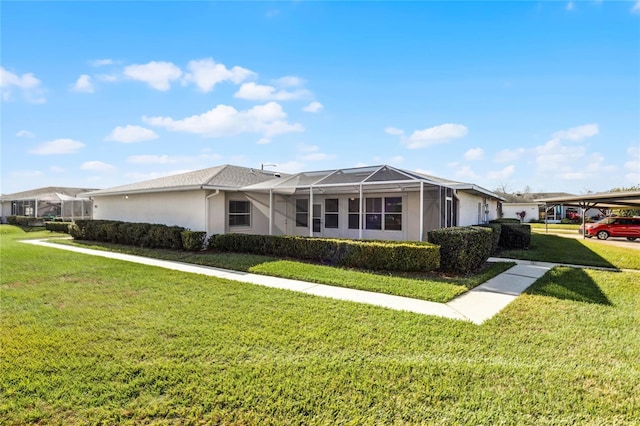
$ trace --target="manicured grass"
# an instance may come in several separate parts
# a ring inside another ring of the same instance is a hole
[[[79,245],[92,248],[104,249],[162,259],[178,261],[292,279],[396,295],[437,302],[446,302],[512,267],[513,263],[498,262],[489,265],[479,273],[465,277],[447,277],[434,273],[376,273],[351,269],[340,268],[290,260],[280,260],[272,257],[235,253],[207,252],[197,253],[152,249],[145,249],[127,246],[92,242],[72,242],[67,240],[60,243]]]
[[[632,249],[625,248],[602,244],[596,241],[567,238],[554,235],[532,233],[530,250],[511,250],[502,252],[499,256],[516,259],[533,260],[560,263],[628,269],[640,269],[640,251]]]
[[[546,228],[544,223],[534,223],[530,224],[532,232],[539,233],[545,233],[547,232],[557,234],[578,234],[580,226],[579,224],[548,224]]]
[[[0,424],[413,424],[637,424],[640,417],[640,290],[638,274],[556,269],[483,326],[256,286],[12,242],[17,234],[2,234],[1,238],[0,387]]]

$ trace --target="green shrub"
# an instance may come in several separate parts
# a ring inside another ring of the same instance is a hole
[[[528,249],[531,238],[531,227],[527,224],[516,224],[506,223],[501,225],[501,232],[499,246],[505,249]]]
[[[495,223],[499,224],[512,223],[520,224],[521,222],[521,220],[516,218],[501,218],[499,219],[495,219],[490,221],[489,223]]]
[[[459,273],[468,273],[478,268],[484,264],[491,255],[493,246],[492,229],[481,227],[453,227],[439,229],[428,232],[428,238],[430,242],[440,246],[440,251],[441,261],[440,270]]]
[[[44,220],[41,218],[39,218],[28,216],[9,215],[11,216],[7,216],[7,223],[12,225],[26,227],[44,226]]]
[[[182,243],[182,232],[186,228],[175,226],[169,226],[157,224],[139,223],[131,223],[118,221],[100,220],[77,220],[73,225],[69,227],[71,236],[75,239],[114,243],[133,245],[141,247],[174,249],[179,250],[183,248]]]
[[[206,232],[198,231],[193,231],[187,230],[181,232],[182,245],[185,250],[192,251],[198,251],[203,250],[206,238]]]
[[[50,231],[52,232],[69,233],[69,226],[73,224],[73,222],[59,222],[47,221],[49,222],[45,222],[45,229]]]
[[[495,254],[498,251],[501,233],[502,228],[501,224],[495,223],[490,223],[482,225],[477,225],[477,226],[492,229],[492,245],[491,254]]]
[[[425,271],[438,269],[440,261],[439,248],[431,244],[411,242],[372,241],[350,240],[285,236],[273,236],[238,234],[211,235],[208,242],[209,249],[293,258],[315,261],[333,265],[375,270],[418,271]]]

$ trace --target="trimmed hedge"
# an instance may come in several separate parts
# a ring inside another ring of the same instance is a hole
[[[200,231],[193,231],[187,230],[181,232],[182,245],[185,250],[192,251],[199,251],[204,249],[205,242],[206,238],[206,232]]]
[[[520,224],[521,222],[521,220],[516,218],[502,218],[498,219],[490,220],[489,223],[496,224],[500,224],[511,223]]]
[[[272,236],[241,234],[220,234],[210,236],[208,243],[209,249],[293,258],[316,261],[338,266],[351,267],[374,270],[407,271],[428,271],[438,269],[440,262],[440,254],[439,247],[428,243],[405,242],[348,240],[286,236]]]
[[[485,263],[492,253],[493,242],[492,229],[481,227],[452,227],[434,230],[428,232],[428,237],[429,241],[440,246],[440,250],[441,262],[440,269],[444,271],[460,273],[468,273],[477,269]]]
[[[160,248],[179,250],[183,248],[181,233],[186,229],[178,226],[169,226],[157,224],[141,223],[133,223],[117,221],[101,220],[77,220],[73,225],[69,227],[71,236],[75,239],[96,241],[129,245],[133,245],[141,247]]]
[[[501,231],[499,245],[505,249],[528,249],[531,238],[531,226],[526,224],[503,223],[505,224],[501,224]]]
[[[7,223],[12,225],[19,226],[27,227],[44,226],[44,219],[35,217],[27,216],[11,215],[7,217]]]
[[[73,225],[73,222],[56,222],[48,221],[46,222],[45,223],[45,229],[50,231],[52,232],[69,233],[69,229],[70,225]]]
[[[502,228],[501,224],[497,223],[490,223],[486,224],[478,225],[475,226],[488,228],[492,230],[492,246],[491,253],[494,254],[498,251]]]

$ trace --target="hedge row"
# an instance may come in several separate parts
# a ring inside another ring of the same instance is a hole
[[[499,246],[505,249],[528,249],[530,244],[531,236],[531,229],[530,225],[524,224],[501,224],[501,232]]]
[[[45,226],[46,230],[48,230],[52,232],[69,233],[69,229],[70,225],[73,225],[73,222],[55,222],[47,221],[46,223],[45,221]]]
[[[428,271],[438,269],[440,262],[440,252],[438,247],[428,243],[350,240],[283,236],[274,236],[239,234],[219,234],[210,237],[208,243],[210,249],[275,256],[317,261],[337,266],[354,267],[375,270],[404,271]]]
[[[70,228],[70,234],[74,239],[85,240],[131,245],[142,247],[174,249],[179,250],[183,248],[182,235],[185,228],[177,226],[169,226],[157,224],[141,223],[131,223],[118,221],[98,220],[77,220]]]
[[[521,223],[518,219],[503,218],[490,221],[490,224],[498,224],[501,228],[501,233],[499,241],[499,247],[506,249],[528,249],[530,244],[531,236],[531,229],[530,225]]]
[[[7,223],[12,225],[19,226],[29,227],[40,226],[44,226],[44,219],[35,217],[27,216],[11,215],[7,217]]]
[[[438,229],[428,232],[428,240],[432,243],[440,246],[441,265],[440,270],[459,273],[468,273],[482,266],[492,254],[493,244],[493,230],[485,227],[454,227]]]

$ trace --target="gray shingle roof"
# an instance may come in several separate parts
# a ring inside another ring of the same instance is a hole
[[[59,187],[45,187],[41,188],[35,189],[9,194],[3,194],[0,198],[1,201],[23,200],[35,199],[52,198],[52,197],[59,198],[54,194],[61,194],[73,197],[77,196],[79,194],[85,193],[89,191],[96,191],[96,188],[81,188]]]
[[[271,172],[264,172],[255,169],[229,165],[222,165],[214,167],[130,184],[106,189],[89,192],[88,196],[110,195],[115,194],[166,191],[173,191],[193,189],[235,189],[273,179],[275,178]]]

